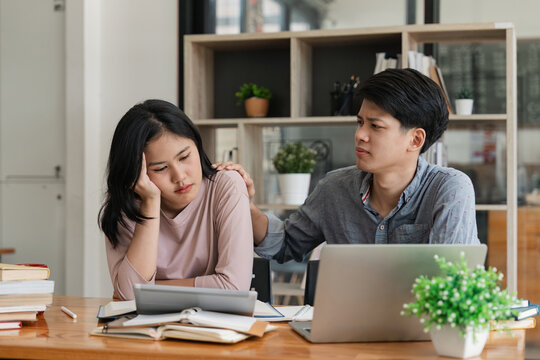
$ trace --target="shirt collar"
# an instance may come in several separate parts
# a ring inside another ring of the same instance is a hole
[[[360,188],[361,199],[363,204],[365,205],[369,196],[371,183],[372,181],[373,174],[371,173],[366,173],[366,174],[362,180]]]
[[[416,193],[422,182],[425,173],[429,166],[429,164],[421,155],[418,159],[416,172],[412,180],[408,186],[404,190],[401,196],[399,206],[404,202],[402,201],[408,202],[412,196]]]
[[[416,172],[410,184],[406,187],[401,196],[398,206],[402,206],[403,202],[408,202],[408,201],[416,191],[420,185],[425,172],[429,165],[423,157],[419,157],[418,159]],[[360,190],[361,198],[364,205],[365,205],[369,197],[373,174],[371,173],[366,173],[361,183]]]

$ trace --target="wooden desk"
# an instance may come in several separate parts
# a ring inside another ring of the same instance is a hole
[[[33,325],[27,326],[20,330],[0,330],[0,358],[51,359],[178,359],[197,358],[220,359],[291,359],[306,358],[315,359],[344,358],[371,359],[438,359],[431,342],[379,343],[319,344],[310,344],[291,330],[286,324],[281,325],[278,330],[267,334],[261,339],[250,339],[234,345],[226,345],[172,340],[160,341],[108,338],[89,336],[88,332],[96,326],[96,316],[98,305],[108,303],[110,299],[99,298],[55,297],[53,305],[46,311],[42,319]],[[517,337],[511,338],[507,335],[499,334],[497,339],[491,339],[481,356],[482,359],[523,359],[525,334],[522,330],[516,332]],[[60,311],[61,304],[78,314],[76,322]]]

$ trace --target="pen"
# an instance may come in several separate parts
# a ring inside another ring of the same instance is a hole
[[[72,318],[75,319],[77,319],[77,314],[74,313],[70,310],[64,306],[63,307],[62,305],[61,310]]]
[[[309,309],[311,306],[308,304],[306,304],[294,315],[292,319],[295,320],[296,320],[306,313]]]

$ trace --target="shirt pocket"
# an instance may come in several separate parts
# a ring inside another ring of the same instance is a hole
[[[428,243],[430,230],[428,224],[404,224],[395,229],[391,237],[391,243],[396,244],[406,244],[410,243],[419,244]]]

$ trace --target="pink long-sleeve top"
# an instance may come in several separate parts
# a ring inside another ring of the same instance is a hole
[[[240,175],[234,171],[220,171],[210,180],[203,178],[199,193],[195,199],[174,218],[170,219],[161,210],[156,273],[149,281],[145,280],[130,263],[126,255],[134,232],[135,222],[127,220],[128,230],[119,224],[118,244],[115,249],[106,239],[106,249],[109,269],[116,297],[124,299],[134,299],[133,284],[140,283],[153,283],[157,280],[195,278],[195,287],[249,290],[252,276],[253,248],[253,238],[248,196],[245,184]]]

